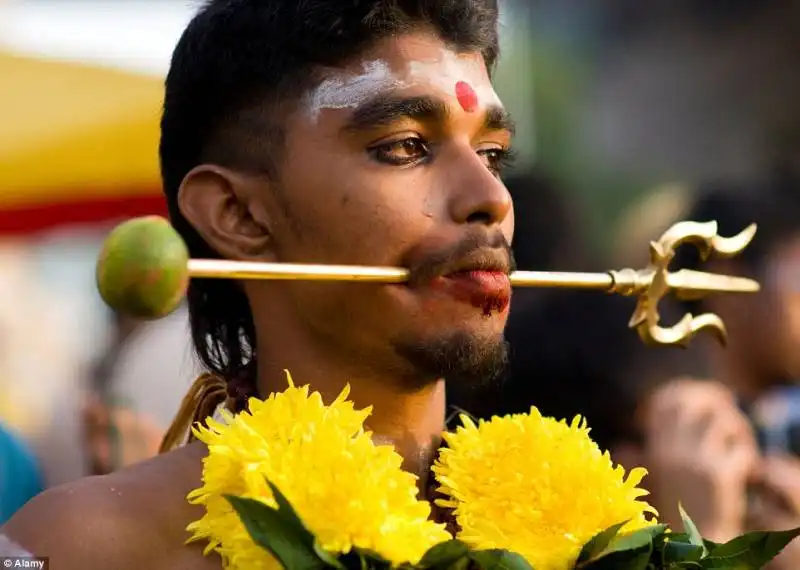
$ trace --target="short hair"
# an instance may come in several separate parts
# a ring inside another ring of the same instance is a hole
[[[190,22],[175,48],[167,78],[161,129],[160,154],[162,177],[171,220],[186,242],[193,257],[214,257],[218,256],[181,215],[177,203],[178,189],[190,169],[207,162],[275,177],[283,140],[281,119],[293,98],[312,86],[317,68],[341,66],[384,38],[404,32],[429,29],[456,50],[481,52],[491,73],[499,55],[497,0],[212,0],[206,3]],[[253,382],[255,329],[247,298],[233,280],[192,281],[187,294],[194,345],[206,368],[231,382],[243,376]]]

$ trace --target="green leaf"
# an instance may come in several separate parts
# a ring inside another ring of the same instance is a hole
[[[664,542],[660,549],[662,564],[666,566],[680,562],[698,562],[704,555],[704,550],[702,546],[680,541],[670,540]]]
[[[663,536],[667,528],[667,525],[658,524],[660,525],[653,525],[639,529],[633,532],[619,535],[612,540],[606,550],[608,552],[619,552],[641,548],[643,544],[648,544],[652,545],[654,539]]]
[[[703,541],[706,548],[709,552],[720,546],[720,544],[709,540],[708,539],[704,539]]]
[[[347,568],[343,562],[335,555],[323,549],[315,539],[313,545],[313,549],[315,554],[328,566],[337,570],[347,570]]]
[[[689,534],[684,533],[680,533],[672,532],[668,533],[666,532],[660,537],[664,540],[668,540],[676,542],[680,542],[688,544],[691,544],[691,540],[688,535]]]
[[[461,559],[467,557],[470,552],[470,548],[464,543],[456,539],[437,544],[432,547],[425,553],[417,566],[424,569],[433,568],[448,568]]]
[[[576,564],[576,568],[590,570],[646,570],[654,550],[654,539],[663,535],[666,530],[666,525],[652,525],[627,534],[617,535],[597,557],[580,564]]]
[[[653,547],[652,542],[647,542],[637,549],[629,549],[622,551],[614,551],[588,563],[587,565],[576,567],[588,570],[647,570],[650,562]]]
[[[286,570],[319,570],[326,567],[325,562],[315,553],[313,536],[301,525],[299,529],[284,512],[274,509],[254,499],[230,496],[225,496],[237,513],[254,542],[272,554]]]
[[[507,550],[492,549],[490,550],[476,551],[469,553],[469,558],[482,570],[534,570],[524,557],[518,554]]]
[[[785,531],[764,531],[750,532],[718,546],[709,552],[708,557],[703,560],[703,567],[710,569],[743,570],[760,569],[779,554],[791,541],[800,535],[800,527]]]
[[[702,547],[704,556],[709,552],[702,537],[695,524],[686,512],[680,502],[678,506],[681,518],[683,522],[685,532],[688,536],[691,544]]]
[[[598,533],[588,542],[584,545],[578,557],[577,565],[596,558],[608,547],[610,543],[618,534],[620,530],[628,521],[624,521],[608,528]]]

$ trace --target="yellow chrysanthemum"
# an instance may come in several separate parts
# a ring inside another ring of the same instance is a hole
[[[208,445],[209,453],[204,461],[203,486],[189,494],[190,502],[205,506],[206,514],[187,528],[192,534],[190,541],[208,540],[206,552],[217,551],[223,559],[225,568],[254,570],[278,567],[277,561],[251,540],[239,518],[223,496],[230,495],[254,498],[276,507],[265,478],[277,486],[324,549],[334,553],[344,553],[355,547],[373,550],[393,563],[416,562],[430,546],[450,538],[443,526],[429,521],[430,504],[417,499],[416,477],[400,469],[402,459],[391,446],[376,446],[362,426],[371,409],[357,410],[347,400],[348,386],[330,406],[325,406],[319,393],[309,393],[309,386],[295,387],[289,377],[290,387],[285,392],[271,395],[266,401],[250,399],[249,412],[226,416],[225,423],[209,421],[209,428],[194,429],[197,437]]]
[[[603,453],[591,439],[585,422],[578,416],[570,424],[543,416],[533,407],[530,413],[497,418],[475,425],[468,417],[462,417],[463,427],[444,436],[450,448],[443,449],[433,469],[445,498],[439,504],[453,509],[461,531],[459,538],[476,548],[499,548],[511,550],[525,557],[536,570],[567,570],[573,566],[582,546],[600,531],[626,520],[630,521],[621,531],[627,532],[653,524],[647,520],[648,513],[657,514],[651,506],[639,499],[648,493],[637,487],[646,473],[643,468],[632,469],[626,479],[624,468],[613,465],[608,453]]]

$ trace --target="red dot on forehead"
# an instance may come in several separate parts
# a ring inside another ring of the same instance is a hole
[[[471,85],[463,81],[456,82],[456,97],[461,107],[467,112],[474,112],[478,105],[478,98],[475,91]]]

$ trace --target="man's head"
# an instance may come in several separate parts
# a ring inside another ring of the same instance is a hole
[[[496,0],[213,0],[189,24],[176,49],[167,81],[160,150],[164,183],[172,218],[195,257],[219,256],[239,260],[410,267],[412,286],[292,282],[193,282],[188,293],[195,343],[207,366],[230,379],[246,374],[255,362],[252,346],[263,360],[269,346],[288,338],[367,374],[391,373],[412,387],[442,376],[457,381],[495,376],[505,357],[504,330],[509,294],[506,276],[512,265],[509,246],[513,231],[511,201],[499,177],[510,143],[512,126],[491,85],[490,74],[498,55]]]
[[[714,295],[700,302],[686,304],[691,312],[709,311],[719,314],[725,322],[729,333],[729,346],[724,355],[734,359],[744,374],[752,376],[752,380],[761,384],[753,389],[764,388],[763,383],[800,379],[800,298],[797,294],[800,272],[800,219],[797,215],[799,203],[796,184],[787,180],[740,188],[729,185],[714,185],[702,189],[686,218],[698,222],[718,221],[718,234],[728,237],[737,234],[752,223],[758,223],[758,232],[750,245],[741,253],[730,259],[713,258],[703,263],[696,249],[688,245],[680,249],[673,264],[674,269],[685,268],[746,276],[760,281],[762,289],[758,295]]]

